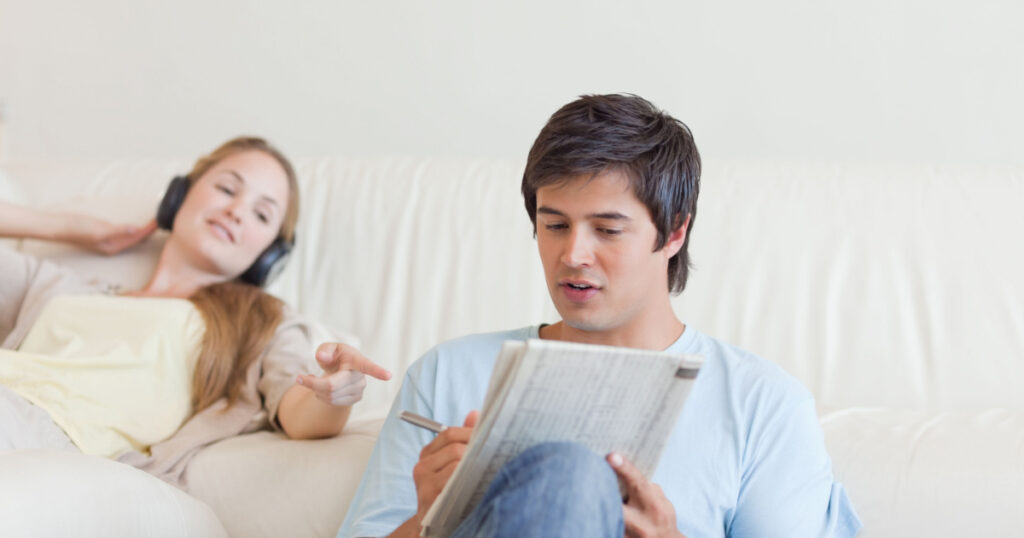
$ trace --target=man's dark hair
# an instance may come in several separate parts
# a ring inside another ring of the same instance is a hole
[[[657,251],[664,247],[670,234],[690,219],[685,241],[678,253],[668,261],[668,286],[671,293],[680,293],[685,287],[690,266],[687,249],[695,217],[701,167],[700,157],[689,128],[641,97],[625,94],[585,95],[557,110],[541,131],[530,150],[521,187],[527,211],[536,231],[537,189],[562,182],[581,174],[597,174],[608,169],[620,169],[629,176],[634,194],[648,209],[658,234],[653,250]]]

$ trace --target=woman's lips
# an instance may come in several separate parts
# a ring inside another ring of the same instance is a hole
[[[234,238],[230,231],[225,227],[215,221],[209,221],[208,223],[214,234],[223,240],[230,243],[234,243]]]

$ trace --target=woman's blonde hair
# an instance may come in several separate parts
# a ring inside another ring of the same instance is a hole
[[[190,298],[203,317],[206,326],[193,376],[192,391],[192,413],[197,413],[209,407],[222,398],[226,398],[229,406],[235,404],[245,385],[247,370],[265,351],[283,317],[283,302],[268,294],[258,287],[235,280],[204,287]],[[288,181],[289,197],[279,236],[290,242],[294,241],[299,209],[299,197],[297,177],[291,164],[283,154],[263,139],[254,137],[239,137],[226,142],[209,154],[198,159],[188,176],[190,183],[194,183],[211,168],[227,157],[246,151],[260,151],[274,158],[284,169]]]

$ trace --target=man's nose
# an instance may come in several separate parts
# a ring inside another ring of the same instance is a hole
[[[579,228],[575,228],[569,233],[565,251],[562,258],[562,262],[567,266],[575,268],[580,267],[592,266],[593,260],[592,238],[586,231]]]

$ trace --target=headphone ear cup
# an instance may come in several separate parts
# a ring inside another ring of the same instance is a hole
[[[172,229],[175,217],[185,198],[190,187],[189,177],[185,176],[176,176],[171,181],[158,207],[156,219],[158,226],[163,229],[168,231]]]
[[[294,237],[292,243],[279,236],[255,261],[239,278],[242,281],[260,287],[264,287],[276,278],[284,268],[294,245]]]

